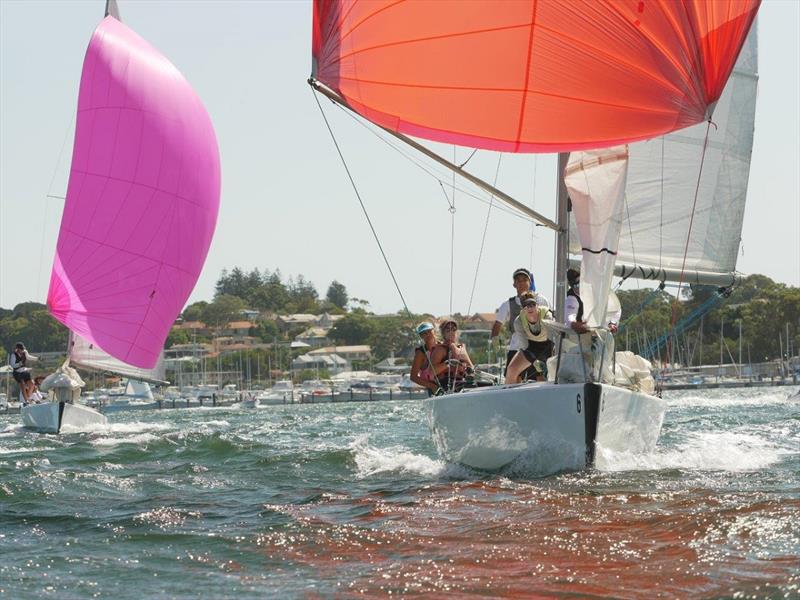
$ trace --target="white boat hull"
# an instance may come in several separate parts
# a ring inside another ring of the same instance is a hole
[[[431,431],[439,452],[446,460],[485,470],[499,469],[517,460],[523,460],[539,473],[552,473],[565,470],[579,470],[603,460],[601,453],[595,451],[597,445],[612,452],[647,453],[655,447],[661,429],[666,403],[660,398],[609,385],[532,383],[528,384],[469,389],[461,393],[431,398],[426,403]]]
[[[107,418],[92,408],[80,405],[61,402],[49,402],[41,404],[34,404],[22,407],[21,412],[23,426],[44,433],[59,433],[64,426],[79,429],[92,425],[107,424]]]

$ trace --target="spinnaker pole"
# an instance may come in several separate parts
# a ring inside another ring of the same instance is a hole
[[[402,134],[380,126],[376,125],[391,135],[482,189],[514,209],[522,213],[543,225],[557,232],[561,231],[560,225],[542,215],[485,181],[467,172],[457,165],[451,162],[414,140]],[[316,90],[337,104],[358,115],[358,112],[348,105],[345,99],[315,79],[309,78],[308,83]]]

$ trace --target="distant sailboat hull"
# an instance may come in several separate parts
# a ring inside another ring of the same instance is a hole
[[[432,398],[426,401],[430,427],[439,452],[446,460],[482,470],[497,470],[516,461],[525,461],[525,466],[540,474],[582,469],[593,466],[603,467],[609,452],[639,454],[650,452],[656,445],[663,421],[666,404],[662,399],[622,388],[598,384],[570,384],[532,383],[527,384],[468,390],[462,393]],[[603,454],[596,451],[598,446],[604,449]]]
[[[34,404],[22,407],[21,412],[22,422],[24,427],[35,430],[41,433],[59,433],[64,426],[77,429],[81,429],[93,425],[104,425],[108,422],[106,417],[93,409],[84,406],[62,402],[49,402],[41,404]]]

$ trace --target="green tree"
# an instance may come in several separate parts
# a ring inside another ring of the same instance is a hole
[[[276,322],[272,320],[259,320],[255,329],[255,336],[259,338],[262,342],[269,343],[273,342],[276,339],[281,339],[281,334],[279,328]]]
[[[382,360],[392,355],[400,356],[415,344],[417,336],[413,328],[413,322],[403,316],[393,316],[373,319],[369,320],[372,332],[367,339],[367,343],[371,344],[373,357],[378,361]]]
[[[329,302],[338,307],[344,309],[349,301],[348,295],[345,286],[339,282],[334,280],[330,285],[327,291],[326,298]]]
[[[372,322],[362,313],[351,313],[336,322],[328,333],[328,337],[334,340],[337,344],[344,345],[358,345],[367,343],[374,330]]]
[[[296,280],[290,280],[288,287],[289,297],[289,304],[286,309],[299,313],[316,313],[318,310],[318,293],[313,284],[305,279],[302,275],[298,275]]]
[[[257,289],[253,291],[250,299],[253,308],[261,310],[278,312],[283,310],[289,302],[289,293],[286,287],[281,280],[280,272],[269,273],[269,271],[265,271],[261,284]]]
[[[205,301],[199,301],[187,306],[182,315],[184,321],[200,321],[202,318],[203,312],[209,303]]]
[[[165,342],[165,348],[169,348],[177,344],[186,344],[191,342],[189,334],[186,330],[180,329],[173,327],[170,332]]]
[[[207,324],[214,327],[220,327],[238,318],[240,312],[245,306],[244,302],[240,297],[229,295],[219,295],[212,303],[205,307],[202,313],[202,321]]]

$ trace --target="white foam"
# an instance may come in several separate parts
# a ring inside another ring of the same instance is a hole
[[[675,392],[667,392],[663,395],[670,408],[699,407],[721,408],[726,407],[763,406],[785,403],[793,390],[782,387],[758,388],[708,389],[701,393],[695,390]]]
[[[144,444],[159,439],[159,437],[150,433],[140,433],[140,434],[124,437],[103,437],[92,440],[90,444],[100,447],[108,447],[123,444]]]
[[[357,475],[362,478],[381,473],[393,472],[418,474],[429,477],[442,475],[447,472],[448,466],[445,462],[433,459],[424,455],[416,454],[401,446],[395,446],[384,448],[376,448],[368,444],[368,435],[365,434],[357,437],[350,446],[358,471]]]
[[[600,447],[597,450],[597,466],[603,470],[615,471],[630,470],[654,470],[669,469],[725,471],[739,472],[761,469],[779,462],[786,456],[797,452],[749,432],[737,431],[712,431],[708,432],[686,434],[682,441],[668,448],[657,448],[654,453],[647,455],[635,455],[616,453]]]
[[[55,447],[12,447],[10,448],[0,448],[0,455],[12,454],[35,453],[44,452],[58,449]]]

